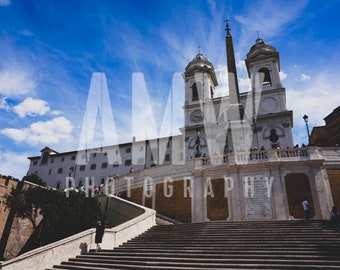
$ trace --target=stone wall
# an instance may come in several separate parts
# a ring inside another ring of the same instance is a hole
[[[328,169],[327,172],[331,189],[334,206],[335,204],[339,209],[340,207],[340,169]]]
[[[18,218],[16,217],[12,220],[8,220],[10,209],[6,209],[5,203],[1,203],[0,208],[0,228],[1,236],[2,238],[4,227],[7,222],[12,222],[11,227],[10,233],[5,247],[3,257],[8,260],[17,256],[32,234],[34,230],[31,222],[27,219]],[[7,181],[4,179],[0,178],[0,195],[3,201],[4,200],[4,196],[10,194],[12,189],[17,187],[19,180],[13,179]],[[33,186],[37,186],[35,184],[28,182],[24,182],[23,190]],[[36,224],[38,225],[43,217],[39,215],[36,218]]]
[[[252,155],[252,159],[247,159],[249,155],[243,154],[246,162],[238,163],[239,154],[219,156],[219,162],[213,162],[213,157],[191,159],[180,165],[169,165],[157,166],[116,178],[118,191],[126,191],[126,178],[131,179],[131,200],[135,202],[155,209],[161,214],[183,222],[201,222],[219,220],[271,220],[304,219],[304,213],[301,203],[306,196],[312,207],[312,216],[316,219],[328,219],[330,210],[334,202],[340,206],[340,151],[332,149],[320,149],[315,146],[301,149],[268,150],[257,155]],[[171,196],[167,196],[167,189],[169,184],[173,190]],[[185,197],[184,193],[191,186],[191,196]]]
[[[13,186],[14,188],[17,186],[18,180],[7,180],[6,182],[6,179],[0,177],[0,238],[1,238],[9,212],[9,209],[6,209],[5,200],[5,196],[11,192]]]

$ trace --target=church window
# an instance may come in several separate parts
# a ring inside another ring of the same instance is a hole
[[[197,85],[195,82],[192,86],[192,101],[198,101],[199,99],[198,91],[197,86]]]
[[[272,83],[269,70],[268,68],[262,68],[259,70],[260,76],[260,78],[262,82],[262,87],[264,88],[271,87],[272,85]]]

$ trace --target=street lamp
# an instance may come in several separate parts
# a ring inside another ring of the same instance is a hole
[[[310,136],[308,124],[308,116],[306,115],[304,115],[303,118],[305,122],[307,130],[308,138],[308,146],[310,143]]]

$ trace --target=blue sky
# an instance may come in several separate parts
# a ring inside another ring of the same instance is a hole
[[[220,83],[216,91],[221,97],[227,93],[224,19],[229,18],[233,37],[241,92],[249,91],[249,86],[244,61],[247,53],[257,37],[257,29],[262,39],[276,48],[280,53],[282,82],[287,92],[287,108],[294,111],[294,143],[307,143],[305,123],[301,117],[306,113],[309,117],[309,127],[324,125],[323,118],[340,105],[339,85],[340,81],[340,56],[339,17],[340,1],[239,1],[175,0],[123,1],[85,0],[81,1],[69,0],[50,1],[0,0],[0,174],[11,175],[20,179],[25,175],[29,164],[27,157],[39,155],[42,148],[48,146],[59,152],[77,150],[91,80],[92,72],[105,72],[119,142],[131,142],[132,82],[133,73],[143,73],[157,123],[161,119],[174,75],[183,72],[186,66],[196,55],[199,49],[214,65]]]

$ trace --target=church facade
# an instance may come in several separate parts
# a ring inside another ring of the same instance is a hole
[[[280,57],[275,48],[258,38],[247,54],[246,65],[251,84],[251,92],[239,93],[232,37],[227,22],[226,33],[226,49],[228,68],[229,96],[215,98],[215,90],[218,84],[213,64],[200,52],[188,63],[183,74],[185,84],[184,123],[181,135],[171,137],[84,150],[59,153],[47,147],[43,149],[40,156],[29,157],[31,162],[28,173],[36,173],[52,187],[62,188],[83,186],[93,188],[100,185],[103,193],[121,194],[128,199],[156,210],[161,214],[183,222],[198,222],[218,220],[282,220],[294,218],[305,218],[301,203],[306,197],[310,202],[313,218],[328,219],[330,209],[334,204],[339,203],[340,150],[336,148],[294,147],[292,132],[293,120],[291,111],[286,108],[286,93],[280,79]]]

